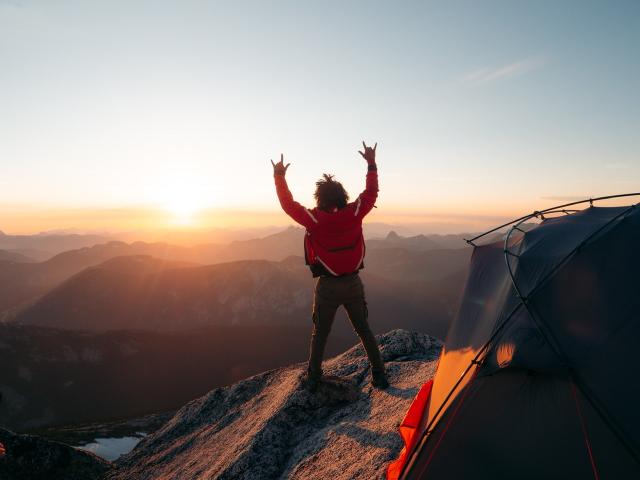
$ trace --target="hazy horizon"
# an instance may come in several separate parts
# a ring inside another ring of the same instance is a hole
[[[255,221],[255,212],[235,212],[235,222],[216,221],[206,222],[196,221],[194,225],[157,225],[152,221],[160,212],[142,212],[145,220],[141,221],[141,217],[124,212],[128,219],[125,225],[113,221],[113,216],[105,215],[92,227],[80,227],[72,225],[60,227],[55,219],[52,223],[42,220],[37,223],[43,227],[51,224],[51,228],[38,228],[30,230],[16,230],[0,226],[0,232],[6,235],[64,235],[69,234],[110,236],[127,241],[157,241],[164,238],[181,239],[173,243],[192,244],[205,241],[208,235],[211,242],[219,241],[220,236],[235,239],[244,239],[257,238],[279,232],[292,227],[303,228],[287,218],[281,218],[280,212],[271,212],[259,221]],[[492,216],[474,217],[461,216],[446,218],[435,216],[407,216],[373,220],[364,222],[366,237],[382,237],[393,231],[403,236],[460,234],[475,233],[487,230],[512,219],[512,217]],[[251,216],[254,220],[237,223],[238,213]],[[92,211],[87,211],[87,215],[94,215]],[[228,212],[229,218],[234,216]],[[75,225],[83,225],[83,221]]]
[[[301,227],[278,209],[252,210],[231,210],[205,209],[195,212],[187,217],[177,216],[171,212],[160,208],[67,208],[5,207],[0,218],[0,232],[9,235],[31,235],[50,232],[57,233],[105,234],[120,235],[130,239],[143,240],[156,239],[166,235],[179,235],[186,239],[190,236],[197,238],[214,231],[243,232],[257,232],[253,237],[245,235],[240,238],[254,238],[265,232],[272,233],[291,226]],[[365,229],[387,232],[394,229],[401,235],[435,234],[439,235],[483,232],[538,209],[584,200],[590,197],[553,197],[540,199],[535,209],[505,209],[505,214],[490,214],[427,212],[380,212],[376,208],[364,221]],[[596,202],[597,206],[616,206],[637,203],[640,198],[640,194],[636,197],[625,197]],[[585,208],[589,203],[583,203],[575,208]]]
[[[279,210],[252,211],[246,210],[204,210],[195,214],[186,221],[174,219],[170,213],[156,208],[73,209],[51,208],[42,210],[31,207],[4,211],[0,223],[0,231],[8,235],[30,235],[49,232],[93,234],[107,233],[112,234],[139,234],[141,238],[150,235],[156,235],[163,232],[171,232],[179,234],[200,233],[218,230],[239,231],[284,229],[289,226],[299,226]],[[509,220],[514,217],[503,215],[482,215],[464,214],[450,215],[438,213],[400,212],[389,214],[378,214],[374,209],[374,213],[365,221],[365,225],[388,225],[390,229],[397,228],[401,234],[456,234],[482,231]]]

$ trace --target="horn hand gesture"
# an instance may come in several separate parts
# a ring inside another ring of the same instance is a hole
[[[377,141],[375,144],[373,148],[367,146],[364,141],[362,142],[364,149],[364,151],[359,151],[360,155],[366,160],[368,164],[374,164],[375,162],[376,151],[377,145]]]
[[[286,167],[284,164],[284,159],[283,154],[281,154],[281,158],[279,162],[275,163],[271,160],[272,165],[274,170],[274,175],[280,175],[284,176],[285,175],[287,170],[290,165],[290,163],[286,164]]]

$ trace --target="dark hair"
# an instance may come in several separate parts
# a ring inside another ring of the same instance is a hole
[[[322,210],[329,211],[336,207],[340,209],[344,208],[347,204],[349,198],[348,194],[341,183],[333,180],[333,175],[323,174],[323,178],[322,178],[316,182],[316,190],[314,194],[317,203],[317,207]]]

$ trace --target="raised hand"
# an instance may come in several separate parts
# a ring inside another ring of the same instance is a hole
[[[362,142],[364,149],[364,151],[358,151],[363,158],[370,164],[375,163],[375,158],[377,145],[377,141],[375,144],[373,148],[367,146],[364,141]]]
[[[274,175],[285,175],[290,163],[288,163],[285,167],[284,162],[283,154],[281,154],[281,158],[279,162],[275,164],[271,158],[271,161],[274,171]]]

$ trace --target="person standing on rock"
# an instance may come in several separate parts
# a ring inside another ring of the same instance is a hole
[[[313,320],[314,326],[312,335],[306,380],[307,387],[312,391],[316,389],[322,375],[321,365],[326,344],[337,309],[343,305],[367,353],[371,367],[372,385],[377,388],[388,388],[388,382],[378,345],[367,321],[368,313],[363,284],[358,271],[364,267],[365,246],[362,228],[362,220],[373,209],[378,193],[378,181],[376,159],[377,142],[372,149],[363,142],[364,151],[358,151],[367,163],[366,188],[354,202],[348,203],[349,196],[340,182],[335,181],[332,175],[325,174],[316,184],[315,194],[316,208],[307,209],[294,200],[286,182],[285,175],[290,164],[284,165],[283,155],[278,163],[272,163],[277,194],[282,208],[292,219],[306,228],[304,243],[305,260],[314,277],[318,277],[314,290]]]

